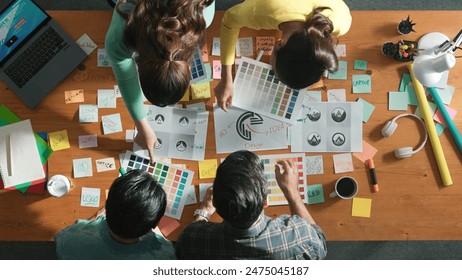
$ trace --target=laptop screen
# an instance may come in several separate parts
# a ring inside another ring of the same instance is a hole
[[[8,56],[12,54],[35,30],[49,18],[47,14],[33,2],[30,0],[16,0],[9,4],[7,8],[1,12],[0,17],[0,65],[4,62]]]

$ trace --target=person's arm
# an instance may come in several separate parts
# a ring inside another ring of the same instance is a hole
[[[296,215],[302,218],[307,220],[310,224],[316,224],[314,220],[309,212],[305,206],[301,198],[298,187],[298,171],[296,167],[292,161],[282,160],[283,161],[278,161],[278,165],[276,165],[275,172],[276,179],[279,186],[283,192],[289,204],[292,215]]]
[[[204,221],[208,222],[210,217],[213,215],[216,209],[213,205],[213,187],[209,187],[206,192],[204,196],[204,198],[198,210],[204,211],[205,212],[207,217],[202,216],[204,215],[196,214],[194,217],[194,222],[200,221]]]
[[[232,104],[233,90],[232,65],[222,65],[221,74],[221,80],[215,88],[215,94],[217,105],[221,108],[227,113],[227,107]]]

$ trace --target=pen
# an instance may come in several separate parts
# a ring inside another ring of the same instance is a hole
[[[263,55],[265,51],[262,49],[261,49],[258,54],[256,58],[257,61],[261,61],[260,60]]]
[[[122,167],[119,168],[119,172],[121,175],[125,175],[126,173],[125,169]]]
[[[374,192],[378,192],[379,190],[379,188],[375,171],[375,166],[373,160],[374,159],[369,159],[365,162],[367,162],[369,169],[371,177],[372,183],[373,188]]]

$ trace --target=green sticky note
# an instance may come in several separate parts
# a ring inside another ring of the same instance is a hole
[[[354,63],[354,69],[357,70],[367,70],[367,66],[368,62],[364,60],[355,60]]]
[[[357,102],[362,103],[363,113],[363,122],[367,122],[375,109],[375,106],[365,100],[361,98],[360,97],[357,101]]]
[[[435,125],[438,136],[442,136],[441,135],[443,132],[445,128],[445,126],[437,122]]]
[[[389,92],[389,104],[388,109],[391,110],[407,110],[408,106],[408,94],[405,92]]]
[[[406,87],[412,79],[410,75],[411,74],[404,73],[402,76],[401,82],[400,83],[399,90],[400,92],[404,92]]]
[[[408,104],[411,105],[415,106],[419,106],[418,100],[416,95],[415,88],[413,86],[409,85],[405,87],[405,91],[407,92],[408,96]]]
[[[353,75],[352,78],[353,93],[371,93],[371,76],[366,74],[362,74],[364,75]]]
[[[323,188],[322,184],[316,184],[312,185],[308,185],[307,188],[308,204],[313,204],[322,203],[325,201],[324,196]]]
[[[428,102],[428,104],[430,111],[430,112],[432,119],[436,112],[437,106],[436,104],[432,102]],[[423,119],[423,115],[420,108],[420,104],[416,109],[414,113],[416,115]]]
[[[338,71],[333,73],[329,73],[328,78],[334,80],[346,80],[347,78],[347,61],[339,61],[338,70]]]

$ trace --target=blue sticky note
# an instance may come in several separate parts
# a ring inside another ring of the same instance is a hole
[[[322,92],[320,91],[306,91],[305,97],[304,100],[305,101],[310,103],[315,102],[322,102]]]
[[[98,98],[97,105],[98,103],[98,108],[116,108],[116,95],[113,89],[99,89],[97,93]]]
[[[441,135],[443,132],[445,128],[445,126],[437,122],[436,123],[435,125],[438,136],[442,136]]]
[[[324,196],[323,188],[322,184],[313,184],[315,185],[311,185],[307,186],[307,190],[308,204],[313,204],[322,203],[325,201]]]
[[[328,78],[334,80],[346,80],[347,78],[347,61],[339,61],[338,70],[338,71],[333,73],[329,73]]]
[[[357,70],[367,70],[367,66],[368,62],[364,60],[355,60],[354,63],[354,69]]]
[[[119,113],[118,113],[110,115],[102,116],[102,122],[103,130],[104,134],[108,134],[120,132],[122,131],[122,127],[120,115]]]
[[[81,104],[83,105],[79,105],[79,122],[81,123],[98,122],[98,109],[97,105]]]
[[[412,79],[410,75],[411,74],[405,73],[402,76],[402,78],[400,83],[399,90],[400,92],[404,92],[406,87]]]
[[[408,101],[409,101],[407,92],[389,92],[389,104],[388,109],[391,110],[407,110],[408,106]]]
[[[407,92],[408,96],[408,104],[411,105],[415,106],[419,106],[419,104],[415,90],[415,88],[413,86],[409,85],[405,87],[405,91]]]
[[[361,74],[363,75],[353,75],[352,78],[353,93],[371,93],[371,76],[366,74]]]
[[[74,178],[89,177],[93,176],[92,167],[92,162],[91,158],[82,158],[78,159],[74,159],[73,162],[73,168]]]
[[[436,104],[432,102],[428,102],[428,104],[430,111],[430,112],[432,119],[436,112],[437,106]],[[420,108],[420,104],[416,109],[414,113],[416,115],[423,119],[423,115]]]
[[[361,98],[360,97],[357,101],[357,102],[362,103],[363,113],[363,122],[367,122],[375,109],[375,106],[365,100]]]

